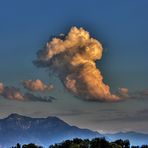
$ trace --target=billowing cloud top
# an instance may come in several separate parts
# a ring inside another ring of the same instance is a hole
[[[63,41],[60,37],[58,38],[53,38],[52,41],[48,42],[46,45],[46,47],[38,52],[38,57],[35,63],[37,66],[50,68],[55,74],[57,74],[65,87],[76,96],[84,100],[109,101],[116,101],[120,99],[119,97],[115,95],[110,93],[110,87],[103,82],[103,76],[102,76],[100,71],[96,66],[96,60],[100,60],[102,56],[103,49],[101,43],[95,39],[90,37],[89,33],[82,28],[80,28],[72,27],[70,31]]]
[[[23,81],[23,83],[22,83],[24,87],[25,88],[31,91],[51,91],[53,89],[53,85],[48,85],[44,84],[41,80],[37,79],[38,80],[31,80]]]

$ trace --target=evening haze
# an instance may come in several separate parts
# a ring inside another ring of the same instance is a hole
[[[33,117],[39,117],[56,116],[62,119],[68,123],[79,127],[92,129],[104,133],[109,133],[123,131],[135,131],[148,133],[148,64],[148,8],[148,0],[141,1],[137,0],[126,1],[82,0],[69,1],[67,0],[58,1],[40,0],[23,1],[15,0],[11,1],[5,0],[0,1],[0,96],[0,118],[5,117],[12,113],[16,113]],[[97,74],[96,80],[91,73],[85,74],[90,66]],[[87,50],[88,53],[81,52],[82,49],[91,49],[96,49],[96,56],[94,53],[90,54],[89,50]],[[97,88],[94,86],[98,86],[103,89],[97,93]],[[49,53],[48,49],[52,49],[53,53]],[[96,83],[90,84],[90,79]],[[57,52],[56,48],[62,50]],[[103,76],[103,81],[99,79]],[[101,81],[98,85],[97,80]],[[85,34],[86,40],[83,40]],[[82,61],[77,63],[78,59]],[[73,50],[72,54],[69,49]],[[78,67],[80,63],[82,67]],[[54,40],[55,36],[57,40]]]

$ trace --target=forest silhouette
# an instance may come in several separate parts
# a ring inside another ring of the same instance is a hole
[[[72,140],[66,140],[60,143],[57,143],[53,145],[50,145],[49,148],[148,148],[148,145],[136,146],[130,146],[130,141],[128,140],[124,140],[120,139],[112,142],[110,142],[104,138],[95,138],[91,140],[87,139],[84,139],[76,138]],[[17,143],[16,146],[12,146],[11,148],[45,148],[41,146],[39,146],[37,145],[32,143],[28,144],[25,144],[21,146],[21,144]]]

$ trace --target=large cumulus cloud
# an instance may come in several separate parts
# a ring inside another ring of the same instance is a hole
[[[90,37],[89,33],[82,28],[80,28],[72,27],[70,31],[66,37],[62,40],[59,36],[59,38],[54,38],[46,44],[45,48],[44,48],[37,53],[37,59],[34,63],[38,66],[43,67],[47,67],[55,73],[60,79],[63,84],[66,88],[68,90],[76,96],[82,99],[86,100],[109,101],[116,101],[121,99],[116,95],[110,93],[110,87],[103,82],[103,77],[100,71],[96,66],[96,61],[101,59],[103,50],[101,43],[97,40],[91,37]]]

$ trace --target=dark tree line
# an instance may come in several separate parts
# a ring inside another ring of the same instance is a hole
[[[11,148],[44,148],[42,146],[38,146],[32,143],[28,144],[24,144],[22,147],[18,142],[17,145]]]
[[[117,140],[113,142],[110,142],[108,141],[104,138],[97,138],[90,140],[86,139],[84,140],[76,138],[76,139],[71,140],[67,140],[59,144],[52,145],[48,148],[130,148],[130,143],[128,140],[122,141],[124,140]]]
[[[130,148],[130,144],[129,140],[122,140],[120,139],[113,142],[110,142],[108,141],[104,138],[95,138],[91,140],[87,139],[82,139],[76,138],[72,140],[68,140],[61,142],[63,143],[59,143],[49,146],[49,148]],[[15,146],[11,148],[43,148],[42,146],[38,146],[34,144],[30,143],[32,144],[25,145],[27,144],[21,146],[19,143]],[[141,147],[139,146],[131,146],[131,148],[148,148],[148,145],[142,145]]]

